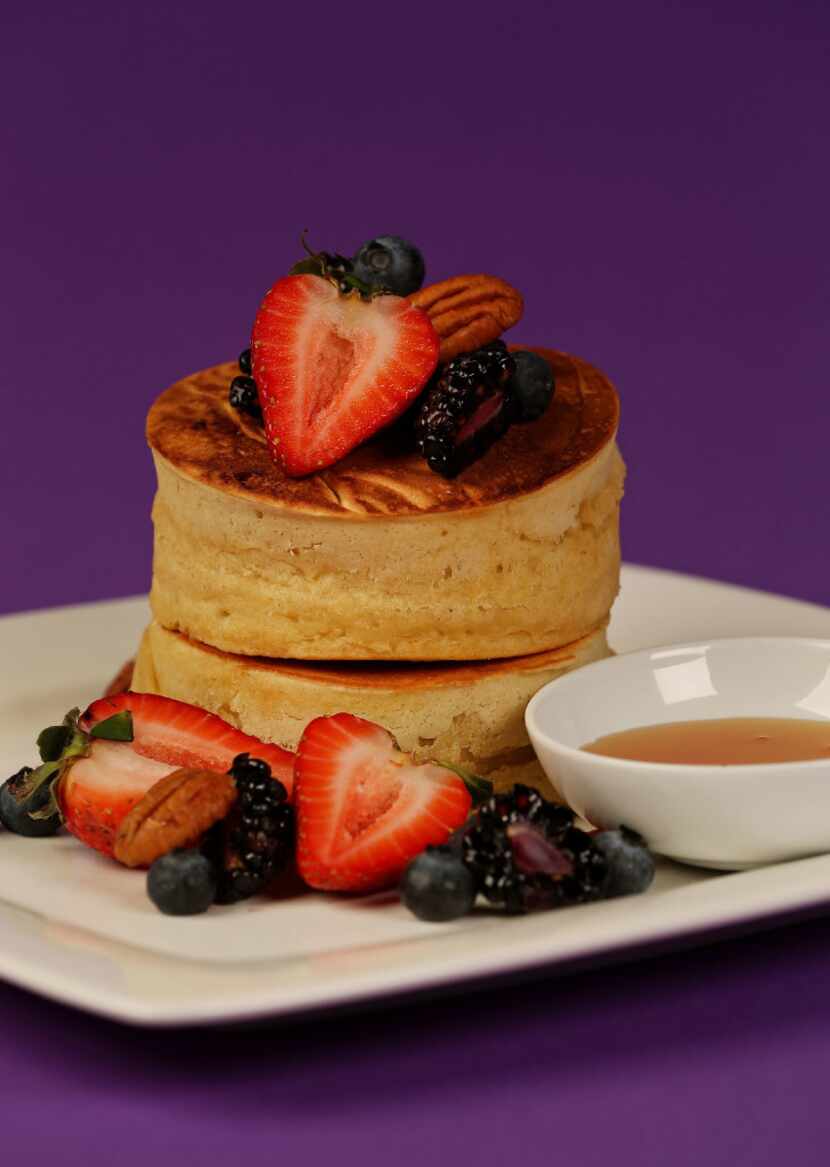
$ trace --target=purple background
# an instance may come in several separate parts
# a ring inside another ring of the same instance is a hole
[[[527,312],[514,337],[568,348],[604,366],[621,388],[629,485],[623,526],[626,557],[824,601],[828,599],[827,507],[828,113],[829,12],[825,3],[673,3],[485,4],[185,3],[26,5],[5,16],[0,47],[3,401],[0,611],[144,591],[149,580],[151,468],[141,437],[144,412],[156,392],[189,370],[237,355],[262,292],[294,260],[302,227],[320,247],[349,250],[374,233],[395,230],[421,243],[431,278],[482,268],[507,277],[527,294]],[[0,987],[3,1156],[72,1161],[174,1164],[186,1153],[210,1162],[246,1155],[314,1164],[514,1163],[763,1164],[827,1162],[830,942],[822,922],[704,951],[458,1001],[262,1034],[141,1036]]]

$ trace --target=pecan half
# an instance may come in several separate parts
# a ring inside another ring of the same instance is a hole
[[[180,769],[159,780],[124,818],[115,839],[114,852],[116,860],[129,867],[145,867],[174,848],[193,846],[212,825],[226,816],[236,798],[236,785],[229,775],[213,771]]]
[[[408,297],[409,301],[427,313],[441,340],[439,360],[445,362],[462,353],[471,351],[495,340],[522,317],[523,299],[520,293],[507,282],[497,277],[484,274],[474,274],[454,277],[425,287]]]

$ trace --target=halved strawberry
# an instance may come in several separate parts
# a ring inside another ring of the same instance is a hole
[[[117,831],[126,814],[160,778],[180,767],[227,771],[236,755],[246,752],[265,761],[290,793],[293,782],[293,755],[279,746],[265,743],[232,727],[218,717],[185,703],[159,696],[129,692],[95,701],[80,718],[80,728],[88,732],[96,725],[126,710],[132,714],[133,738],[131,742],[91,740],[86,755],[74,760],[58,782],[57,797],[67,829],[88,845],[110,856]]]
[[[297,861],[300,874],[307,884],[320,890],[367,891],[395,885],[410,860],[429,844],[445,843],[454,830],[466,821],[473,802],[464,782],[453,772],[435,764],[415,765],[399,751],[391,734],[379,726],[348,713],[315,719],[307,727],[298,747],[295,764],[295,802],[297,817]]]
[[[80,716],[80,727],[85,730],[119,713],[129,711],[132,716],[133,738],[131,745],[133,751],[155,761],[167,763],[169,768],[200,768],[227,771],[236,755],[246,752],[265,761],[290,794],[292,789],[294,755],[280,746],[264,742],[232,726],[218,716],[189,704],[159,695],[127,692],[97,700]]]
[[[252,371],[258,387],[266,434],[272,452],[289,475],[304,475],[329,466],[402,413],[422,389],[438,362],[439,338],[426,313],[397,296],[379,295],[365,300],[356,290],[343,295],[334,282],[316,275],[290,275],[277,282],[267,294],[256,317],[252,335]]]
[[[64,826],[84,844],[112,856],[115,837],[123,819],[155,783],[176,768],[167,763],[153,760],[134,751],[127,742],[92,741],[88,755],[73,762],[59,780],[56,795]]]

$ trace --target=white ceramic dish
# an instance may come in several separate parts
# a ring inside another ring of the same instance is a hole
[[[716,640],[647,650],[597,662],[545,686],[531,701],[526,712],[527,729],[545,771],[571,805],[592,823],[605,826],[628,825],[640,831],[655,851],[682,862],[731,870],[830,852],[830,759],[758,765],[722,766],[656,764],[597,755],[578,748],[609,733],[670,722],[756,716],[830,720],[830,640],[754,637]]]
[[[624,950],[674,943],[716,929],[755,926],[787,914],[819,910],[830,903],[830,857],[826,856],[723,876],[663,862],[647,895],[506,921],[482,913],[450,925],[422,925],[389,897],[349,900],[313,895],[283,902],[252,902],[185,921],[161,917],[145,898],[141,876],[111,865],[67,838],[34,841],[0,836],[0,977],[88,1011],[139,1024],[159,1026],[276,1017],[543,967],[568,967],[573,961],[593,962]],[[134,649],[148,610],[143,598],[5,617],[0,622],[0,772],[7,775],[32,756],[33,734],[71,706],[88,701]],[[830,611],[790,600],[649,569],[626,567],[611,627],[612,644],[621,652],[712,635],[781,634],[830,637]]]

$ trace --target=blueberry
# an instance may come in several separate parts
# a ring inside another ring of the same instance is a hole
[[[448,846],[428,846],[425,851],[412,860],[404,873],[401,885],[401,895],[404,905],[419,919],[432,922],[447,921],[469,914],[476,899],[475,880],[454,849]]]
[[[257,420],[262,421],[262,414],[256,382],[251,376],[239,375],[232,380],[229,393],[229,402],[232,408],[240,412],[245,413]]]
[[[250,376],[252,372],[252,356],[251,349],[247,348],[240,353],[238,360],[238,366],[242,374],[246,376]]]
[[[50,799],[50,782],[45,782],[36,790],[32,790],[31,776],[36,773],[31,767],[25,766],[0,786],[0,822],[10,831],[25,837],[36,838],[48,837],[55,834],[61,826],[60,815],[56,812],[44,819],[32,819],[30,812],[42,810]]]
[[[592,836],[593,842],[605,857],[608,864],[608,873],[603,890],[604,898],[610,898],[643,892],[652,884],[655,872],[655,861],[642,836],[629,828],[622,826],[618,829],[601,831]]]
[[[214,901],[217,887],[216,871],[209,859],[196,849],[176,849],[157,859],[150,867],[147,878],[147,890],[149,898],[163,914],[179,916],[200,914],[206,911]]]
[[[405,296],[412,294],[422,286],[425,274],[425,266],[421,252],[412,244],[398,236],[384,235],[363,244],[354,257],[354,275],[361,281],[374,288],[382,288],[396,295]]]
[[[520,422],[530,422],[538,419],[546,412],[553,398],[555,388],[553,374],[549,363],[541,355],[528,351],[516,351],[511,354],[516,365],[512,383],[518,408]]]

